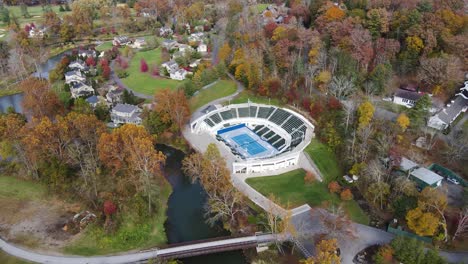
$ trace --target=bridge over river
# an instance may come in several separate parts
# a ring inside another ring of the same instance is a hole
[[[84,257],[74,256],[69,256],[49,255],[37,253],[29,250],[26,250],[0,239],[0,249],[11,255],[33,262],[53,264],[112,264],[135,263],[144,262],[149,259],[160,258],[170,259],[177,258],[182,258],[214,253],[255,247],[262,245],[270,244],[276,241],[283,241],[288,240],[288,236],[271,234],[257,234],[257,235],[202,242],[198,241],[193,241],[188,244],[165,248],[158,248],[132,253],[128,253],[120,255]]]

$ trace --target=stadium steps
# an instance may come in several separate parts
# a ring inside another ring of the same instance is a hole
[[[256,133],[261,129],[264,128],[264,125],[257,125],[254,129],[253,131]]]
[[[281,138],[281,139],[273,144],[273,148],[274,147],[279,150],[284,146],[285,146],[286,141],[284,140],[286,139]]]
[[[210,118],[213,122],[217,124],[221,122],[222,120],[221,116],[217,113],[216,113],[212,115],[211,114]]]
[[[261,136],[271,130],[267,127],[264,127],[258,131],[257,134],[260,138]]]
[[[265,137],[263,138],[268,139],[274,135],[275,135],[275,132],[274,132],[270,130],[270,131],[263,136]]]
[[[212,123],[214,122],[207,118],[203,120],[205,121],[203,122],[207,123],[210,127],[212,127],[216,124]]]
[[[281,137],[278,135],[274,135],[274,136],[267,140],[267,142],[271,145],[275,142],[279,140]]]

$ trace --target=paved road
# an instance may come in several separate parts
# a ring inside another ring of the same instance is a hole
[[[283,241],[288,239],[288,236],[277,235],[273,234],[266,234],[262,235],[227,239],[215,241],[205,242],[162,249],[155,249],[143,252],[139,252],[127,254],[107,256],[84,257],[74,256],[64,256],[40,254],[32,251],[23,249],[0,239],[0,249],[13,256],[37,263],[60,264],[116,264],[133,263],[155,258],[159,257],[182,256],[177,254],[197,254],[193,252],[203,252],[206,250],[212,250],[221,247],[226,247],[242,245],[255,246],[259,244],[270,243],[277,240]]]

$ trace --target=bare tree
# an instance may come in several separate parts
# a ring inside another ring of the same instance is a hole
[[[468,208],[463,208],[465,209],[459,212],[459,219],[458,223],[457,228],[453,236],[452,240],[454,240],[457,238],[461,237],[465,238],[468,237]]]
[[[355,91],[354,78],[351,78],[343,76],[333,76],[333,77],[329,85],[329,90],[332,95],[341,100],[346,98]]]

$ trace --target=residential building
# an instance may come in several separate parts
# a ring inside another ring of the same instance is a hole
[[[40,29],[35,27],[32,27],[29,31],[29,38],[43,38],[46,31],[46,29],[44,28]]]
[[[92,108],[95,108],[98,104],[103,103],[105,103],[105,99],[101,96],[97,95],[98,96],[94,95],[92,96],[87,98],[86,101]]]
[[[201,42],[197,48],[197,52],[201,53],[204,54],[202,53],[207,53],[208,49],[206,44],[202,43]]]
[[[460,88],[459,93],[455,94],[455,98],[450,101],[443,109],[431,117],[428,122],[428,126],[436,129],[441,130],[445,129],[461,114],[467,111],[468,107],[468,81],[464,82],[464,87]]]
[[[163,47],[169,50],[170,50],[176,47],[177,43],[175,40],[170,39],[166,39],[164,40],[163,40],[161,44],[162,46]]]
[[[185,53],[193,50],[194,49],[190,46],[186,44],[179,44],[177,45],[179,50],[179,51],[185,54]]]
[[[131,43],[131,40],[126,36],[118,36],[114,37],[114,38],[112,42],[113,46],[120,46],[127,45]]]
[[[169,72],[167,73],[171,73],[177,71],[179,67],[176,61],[175,60],[171,60],[171,61],[166,62],[161,65],[163,67]]]
[[[430,170],[426,168],[421,167],[416,169],[415,169],[410,172],[410,179],[411,179],[416,182],[419,188],[423,189],[426,187],[431,187],[436,188],[440,186],[443,179],[443,177]]]
[[[128,123],[135,124],[141,124],[142,120],[140,117],[140,115],[142,111],[139,107],[133,105],[127,104],[118,104],[112,108],[111,113],[111,119],[113,123],[118,124]]]
[[[169,27],[161,27],[159,31],[161,37],[169,37],[173,35],[173,30]]]
[[[416,163],[411,160],[408,159],[404,157],[402,157],[399,165],[400,169],[404,172],[409,173],[414,169],[420,166]]]
[[[110,105],[114,105],[122,102],[122,98],[124,90],[125,89],[115,86],[110,86],[106,95],[106,100]]]
[[[86,80],[85,76],[83,76],[80,70],[71,70],[73,71],[66,72],[65,75],[65,82],[66,84],[70,84],[78,82],[85,82]]]
[[[69,69],[74,70],[87,71],[88,69],[88,68],[84,61],[83,61],[79,59],[73,61],[68,65]]]
[[[409,108],[412,108],[418,99],[422,97],[424,95],[414,91],[406,90],[402,89],[398,89],[396,93],[394,94],[393,99],[393,103],[400,105],[402,105]]]
[[[73,82],[70,87],[70,90],[72,98],[86,97],[90,96],[94,94],[94,89],[90,86],[82,82]]]
[[[134,40],[132,44],[130,44],[130,47],[137,49],[140,49],[146,46],[146,40],[143,38],[138,38]]]
[[[94,50],[83,49],[78,51],[78,56],[81,57],[85,58],[92,57],[96,57],[97,54],[95,50]]]
[[[189,67],[193,69],[194,68],[198,66],[200,64],[201,60],[202,59],[198,59],[194,61],[189,64]]]
[[[203,41],[204,35],[204,33],[202,32],[196,32],[198,33],[193,33],[188,37],[188,41],[197,42]]]
[[[183,80],[185,79],[187,74],[189,74],[187,73],[189,72],[184,69],[179,69],[171,73],[170,74],[170,78],[176,80]]]

